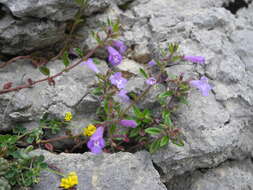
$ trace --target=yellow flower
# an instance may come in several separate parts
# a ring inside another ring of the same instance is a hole
[[[83,129],[84,131],[83,135],[84,133],[84,136],[92,136],[96,131],[96,127],[94,125],[90,124],[85,128]]]
[[[61,182],[60,187],[65,188],[63,189],[68,189],[73,187],[78,184],[78,177],[76,173],[77,172],[70,172],[67,177],[61,179]]]
[[[70,112],[66,112],[65,115],[65,121],[70,121],[72,118],[72,113]]]

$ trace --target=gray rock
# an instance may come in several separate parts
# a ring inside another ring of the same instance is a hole
[[[122,6],[126,6],[136,0],[114,0],[117,5]]]
[[[122,38],[129,47],[127,58],[141,63],[145,63],[154,57],[158,57],[158,47],[166,47],[168,42],[180,42],[180,53],[188,55],[203,55],[206,59],[206,64],[202,65],[191,64],[174,66],[167,69],[169,75],[178,74],[184,72],[186,78],[197,78],[203,75],[207,76],[213,89],[208,97],[202,97],[195,88],[190,93],[188,106],[181,106],[173,118],[177,127],[181,129],[185,144],[183,148],[171,144],[152,156],[153,161],[159,169],[164,181],[171,183],[176,182],[176,178],[181,177],[183,181],[188,174],[198,173],[199,178],[190,178],[189,183],[189,188],[182,187],[181,189],[227,189],[239,189],[247,184],[251,187],[252,170],[245,174],[245,166],[222,166],[221,169],[226,175],[216,177],[212,175],[217,169],[210,170],[205,176],[197,171],[216,167],[230,159],[242,160],[253,155],[252,141],[253,137],[252,123],[253,111],[253,75],[252,18],[251,14],[252,4],[246,9],[239,10],[236,16],[232,14],[221,6],[230,2],[230,0],[173,0],[169,1],[159,0],[135,0],[124,10],[120,9],[113,1],[101,1],[95,1],[102,4],[106,12],[102,13],[97,9],[98,14],[87,18],[87,24],[79,29],[78,34],[85,35],[85,40],[80,42],[82,49],[91,49],[95,45],[94,40],[87,35],[90,31],[98,28],[99,22],[107,20],[108,15],[112,18],[120,17],[124,28]],[[68,73],[60,80],[56,81],[58,85],[54,88],[43,84],[32,89],[23,90],[19,92],[0,96],[0,116],[5,119],[1,122],[2,129],[10,128],[13,120],[25,122],[37,117],[48,110],[52,116],[63,117],[64,111],[72,111],[77,116],[74,120],[77,124],[82,123],[88,124],[92,118],[91,114],[97,105],[97,101],[91,96],[83,96],[87,90],[87,85],[91,83],[93,76],[85,69],[81,71],[77,69],[72,76]],[[15,84],[22,83],[22,73],[31,73],[32,77],[37,77],[37,73],[33,73],[28,65],[22,64],[9,67],[11,71],[1,71],[0,80],[1,86],[11,78],[15,78]],[[142,91],[145,84],[143,78],[136,76],[129,80],[127,91]],[[107,170],[99,168],[97,171],[106,173],[119,176],[125,176],[124,171],[119,169]],[[6,16],[0,22],[3,22],[2,26],[16,26],[16,21]],[[59,178],[46,174],[45,182],[54,184],[56,188]],[[10,52],[15,49],[10,40],[3,44],[3,51]],[[127,66],[121,65],[126,70],[137,74],[136,67],[129,62]],[[161,89],[156,89],[146,97],[153,105],[156,93]],[[92,159],[88,159],[88,170],[83,170],[89,174],[96,162]],[[134,183],[129,182],[124,184],[117,182],[123,178],[117,178],[116,184],[122,184],[122,188],[132,188],[137,186],[123,186]],[[103,58],[107,57],[106,51],[102,51],[97,54]],[[135,163],[136,159],[135,155],[127,154],[132,158],[131,162]],[[94,186],[103,189],[110,189],[110,186]],[[237,176],[239,185],[235,184],[233,176]],[[25,48],[17,39],[14,44],[22,45],[21,50]],[[104,183],[95,179],[96,184]],[[95,176],[102,176],[103,174],[94,173]],[[57,160],[66,159],[56,156]],[[244,175],[238,177],[235,172]],[[143,102],[146,107],[150,102]],[[53,64],[52,68],[59,68]],[[107,155],[115,159],[114,155]],[[108,179],[103,176],[102,181]],[[124,1],[116,1],[120,4]],[[25,75],[24,80],[29,78]],[[119,162],[126,163],[120,159]],[[91,183],[91,178],[87,183]]]
[[[205,75],[210,78],[210,82],[213,87],[212,93],[207,97],[202,97],[197,91],[193,90],[189,98],[190,105],[181,107],[175,117],[176,126],[182,129],[185,141],[185,147],[177,147],[174,145],[170,145],[152,156],[153,161],[160,169],[165,181],[182,174],[193,171],[199,168],[205,168],[214,167],[230,158],[240,159],[251,155],[252,149],[251,139],[252,135],[250,121],[252,117],[252,86],[250,81],[252,81],[251,63],[253,59],[251,53],[251,34],[252,28],[248,25],[243,26],[244,21],[237,19],[228,11],[220,7],[226,1],[197,1],[193,3],[189,1],[172,1],[168,2],[162,1],[137,1],[138,3],[132,5],[131,9],[136,18],[142,19],[147,18],[149,20],[147,24],[152,37],[148,40],[150,48],[156,53],[159,46],[164,48],[168,42],[180,42],[181,53],[189,55],[201,55],[206,57],[206,64],[203,66],[195,65],[190,66],[184,65],[171,67],[167,69],[171,75],[184,72],[187,78],[198,78],[199,75]]]
[[[210,189],[210,190],[214,189],[221,190],[228,190],[235,189],[239,190],[248,189],[252,189],[253,187],[253,171],[252,162],[248,160],[248,161],[244,162],[234,163],[229,163],[215,169],[210,170],[194,182],[191,189],[206,190]]]
[[[59,156],[45,151],[41,151],[37,150],[35,154],[43,154],[45,157],[48,164],[55,166],[60,169],[65,173],[75,171],[79,178],[78,190],[96,190],[100,189],[107,190],[116,190],[120,189],[125,190],[142,190],[146,189],[155,190],[165,190],[166,188],[161,182],[158,173],[153,166],[148,153],[144,152],[140,152],[136,154],[124,153],[94,155],[90,153],[80,154],[69,154],[61,153]],[[45,190],[47,189],[54,190],[58,189],[61,177],[50,172],[44,172],[41,177],[40,183],[32,188],[35,190]]]
[[[229,190],[234,189],[239,190],[252,189],[253,185],[253,163],[249,160],[242,161],[237,161],[239,162],[233,161],[227,162],[213,169],[197,171],[190,175],[184,176],[185,178],[178,177],[178,179],[175,179],[176,183],[169,183],[167,187],[174,190],[183,190],[187,189],[192,190],[215,190],[213,189],[222,190]]]
[[[47,18],[51,20],[64,21],[71,19],[73,19],[78,10],[78,5],[74,2],[76,1],[69,0],[65,1],[55,0],[41,0],[37,1],[29,0],[20,1],[10,0],[0,0],[0,3],[4,4],[10,10],[13,15],[19,18],[24,19],[31,17],[32,18]]]
[[[47,19],[61,22],[73,19],[77,12],[78,12],[79,6],[75,1],[71,0],[62,1],[60,0],[40,0],[36,1],[30,0],[19,1],[13,0],[0,0],[0,3],[4,4],[10,10],[13,15],[17,17],[22,19],[33,18],[47,18]],[[85,16],[89,16],[94,13],[97,12],[103,11],[110,4],[108,0],[89,0],[87,6],[87,7],[84,11]]]
[[[89,91],[89,86],[95,83],[94,73],[87,67],[83,65],[79,65],[79,66],[59,77],[55,79],[56,85],[55,87],[49,85],[45,82],[35,86],[34,88],[24,89],[19,91],[1,95],[0,100],[1,110],[0,108],[1,130],[10,130],[13,126],[13,122],[20,122],[37,121],[44,113],[48,113],[51,118],[64,118],[64,116],[67,111],[71,111],[75,115],[82,115],[84,118],[92,113],[95,113],[98,104],[98,100],[94,99],[92,96],[87,94]],[[0,86],[3,86],[7,82],[13,82],[13,86],[24,84],[30,78],[34,81],[45,77],[30,65],[23,62],[24,61],[19,61],[7,66],[0,71]],[[56,73],[62,70],[64,67],[61,61],[54,61],[48,65],[52,74]],[[103,62],[98,67],[102,72],[106,72],[108,66]],[[73,62],[79,61],[77,59]]]
[[[47,47],[52,45],[58,42],[64,38],[64,32],[66,25],[63,23],[55,23],[57,22],[38,20],[40,21],[33,20],[29,22],[28,21],[16,20],[10,16],[6,14],[0,21],[0,44],[1,48],[0,53],[14,55],[23,53],[25,54],[35,50]]]
[[[237,14],[239,17],[239,18],[243,18],[246,19],[247,22],[251,24],[252,27],[253,25],[253,3],[251,3],[248,8],[244,8],[238,11]]]
[[[4,6],[4,11],[0,21],[0,44],[1,48],[0,53],[12,55],[23,54],[27,54],[35,50],[41,50],[42,48],[51,47],[58,42],[61,43],[65,38],[66,21],[73,20],[79,9],[78,5],[72,0],[63,1],[61,0],[41,0],[37,1],[31,0],[20,1],[12,0],[0,0],[1,7]],[[86,8],[83,13],[88,16],[98,12],[102,12],[109,6],[110,2],[107,0],[90,0]]]

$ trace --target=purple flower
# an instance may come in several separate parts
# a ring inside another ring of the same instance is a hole
[[[125,88],[126,82],[127,84],[127,78],[126,80],[123,76],[122,78],[122,74],[121,72],[117,72],[111,76],[110,76],[109,80],[110,79],[111,84],[115,85],[115,87],[116,85],[118,89],[122,89]]]
[[[127,127],[135,128],[137,125],[136,121],[132,120],[122,120],[118,123],[121,125]]]
[[[155,61],[151,60],[152,61],[148,62],[148,65],[151,67],[156,65],[157,63]]]
[[[153,77],[151,77],[146,80],[146,84],[151,85],[157,84],[155,83],[157,82],[156,79]]]
[[[122,59],[122,56],[117,50],[110,46],[108,46],[107,49],[109,54],[109,58],[108,59],[110,63],[114,66],[115,66],[119,65],[122,61],[123,57]]]
[[[92,70],[96,73],[100,73],[100,72],[96,66],[93,62],[93,61],[90,57],[87,61],[82,63],[83,64],[88,66],[88,68]]]
[[[123,55],[127,49],[127,45],[126,47],[125,45],[122,41],[118,40],[114,40],[116,41],[113,41],[113,45],[116,49],[117,47],[117,50],[121,53],[119,54]]]
[[[117,95],[118,95],[118,96],[121,100],[121,101],[126,103],[130,101],[130,99],[127,94],[127,91],[123,89],[121,89]]]
[[[195,63],[204,64],[205,62],[205,58],[201,56],[184,56],[183,59],[187,61],[189,61]]]
[[[199,89],[199,90],[202,94],[203,96],[207,96],[209,95],[209,91],[213,88],[208,84],[208,79],[204,76],[202,76],[200,80],[194,80],[190,81],[190,85]]]
[[[102,150],[105,146],[105,139],[104,141],[103,136],[104,128],[102,127],[98,127],[100,128],[97,128],[96,132],[91,136],[87,144],[87,145],[91,152],[95,154],[99,154],[102,153]]]

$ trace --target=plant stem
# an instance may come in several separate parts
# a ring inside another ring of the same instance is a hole
[[[50,139],[46,140],[42,140],[37,143],[39,143],[44,144],[52,142],[66,139],[71,138],[76,138],[81,136],[83,134],[77,134],[79,135],[69,136],[62,136]]]

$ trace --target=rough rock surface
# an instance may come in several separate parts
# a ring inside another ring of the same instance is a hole
[[[167,184],[167,189],[180,190],[186,190],[184,189],[193,190],[232,190],[230,189],[239,190],[249,190],[253,188],[253,166],[251,160],[246,160],[244,161],[230,161],[227,163],[221,165],[217,168],[212,169],[208,170],[199,170],[195,172],[191,175],[186,175],[182,177],[175,179],[174,183]]]
[[[95,112],[98,104],[98,100],[94,99],[94,97],[89,94],[88,95],[89,85],[94,84],[94,73],[87,67],[83,65],[80,65],[62,76],[56,78],[56,87],[50,86],[45,82],[38,85],[32,89],[24,89],[18,92],[14,92],[0,96],[0,113],[1,121],[0,126],[1,130],[11,130],[16,122],[22,122],[37,121],[45,113],[49,113],[50,117],[57,118],[64,118],[65,112],[69,111],[78,116],[73,119],[83,123],[83,118],[90,118],[89,115]],[[33,68],[31,64],[21,61],[12,64],[0,70],[0,86],[2,86],[12,78],[13,85],[20,85],[25,83],[30,78],[33,80],[44,78],[42,74],[37,69]],[[62,61],[54,61],[48,65],[52,74],[59,72],[64,68]],[[102,72],[106,72],[108,66],[103,62],[98,67]]]
[[[22,1],[18,0],[0,0],[0,47],[1,45],[0,54],[14,55],[21,54],[26,54],[36,50],[41,50],[42,48],[51,47],[58,42],[63,41],[66,27],[66,21],[73,20],[78,10],[78,6],[74,0],[68,0],[64,1],[60,0],[41,0],[37,1],[31,0],[26,0]],[[87,16],[105,9],[110,4],[108,0],[90,0],[83,14]]]
[[[229,9],[229,2],[240,2],[225,0],[149,0],[121,1],[116,0],[105,3],[87,19],[86,25],[80,28],[77,33],[88,37],[79,42],[82,48],[89,49],[94,46],[94,41],[87,35],[91,30],[96,29],[99,22],[106,20],[108,16],[112,18],[120,17],[125,30],[124,30],[122,38],[130,48],[127,55],[129,63],[133,60],[144,65],[153,57],[158,57],[158,47],[166,47],[167,42],[180,42],[180,51],[184,54],[205,56],[206,62],[205,66],[191,64],[172,67],[166,69],[172,74],[184,72],[186,77],[197,77],[201,75],[207,76],[213,89],[208,97],[203,97],[194,89],[189,97],[190,105],[182,106],[174,117],[177,126],[182,129],[185,141],[185,147],[178,147],[170,145],[152,156],[152,160],[158,168],[164,182],[170,184],[167,189],[180,178],[184,179],[189,175],[190,184],[183,183],[179,190],[192,189],[205,189],[210,185],[210,189],[246,189],[247,185],[252,188],[251,177],[252,179],[252,162],[219,165],[231,159],[242,160],[253,157],[253,132],[252,128],[253,122],[253,40],[253,3],[248,3],[248,7],[239,9],[235,15]],[[75,75],[63,77],[56,82],[60,84],[55,88],[49,87],[45,84],[15,93],[0,96],[0,116],[4,117],[0,125],[2,129],[10,128],[13,121],[29,122],[45,111],[60,117],[63,112],[71,110],[77,113],[77,122],[81,122],[80,117],[87,122],[91,118],[97,103],[91,96],[83,97],[92,79],[93,73],[88,74],[86,70],[77,69],[72,71]],[[17,47],[25,48],[18,38],[11,43],[10,39],[16,39],[14,34],[1,32],[5,30],[5,25],[11,25],[10,30],[21,27],[28,28],[21,23],[20,27],[16,20],[9,15],[0,17],[0,25],[0,42],[1,48],[0,52],[4,51],[8,52],[17,51]],[[31,75],[38,76],[36,72],[31,72],[31,66],[15,63],[4,70],[0,71],[0,86],[8,79],[15,78],[16,83],[20,82],[24,73],[31,73]],[[128,85],[129,90],[138,90],[139,85],[144,83],[138,76],[130,81],[132,85]],[[58,36],[59,28],[50,26],[55,29],[53,33]],[[34,41],[28,36],[25,45]],[[98,56],[105,58],[105,52],[99,52]],[[52,68],[59,68],[59,64],[52,64]],[[243,177],[236,177],[236,173],[241,173]],[[234,184],[233,180],[240,180],[239,184]],[[198,172],[202,170],[206,170],[205,175]],[[53,26],[57,22],[48,20]],[[37,19],[33,19],[29,24],[33,22],[38,23]],[[138,66],[132,69],[135,74]],[[4,21],[9,18],[12,22]],[[52,20],[57,18],[55,14]],[[92,106],[86,110],[86,106]],[[21,31],[17,31],[18,36]],[[222,174],[217,174],[220,170]],[[40,18],[39,14],[35,17]],[[120,6],[125,4],[124,8]]]
[[[68,173],[72,171],[76,172],[79,178],[78,190],[101,190],[99,189],[107,190],[147,190],[145,189],[154,190],[166,190],[166,187],[162,184],[158,173],[153,166],[149,154],[146,152],[141,152],[134,154],[127,153],[105,154],[98,156],[90,154],[92,153],[78,154],[66,154],[64,153],[57,155],[44,151],[36,151],[36,154],[43,154],[46,158],[46,162],[51,165],[55,166],[60,169],[65,173]],[[42,179],[40,183],[34,186],[33,190],[57,190],[59,186],[61,178],[51,172],[44,172],[42,175]]]

